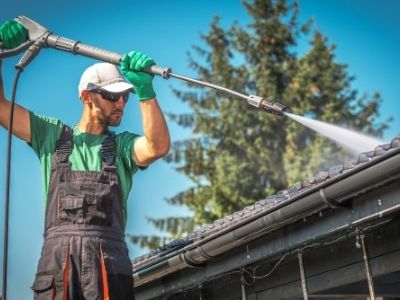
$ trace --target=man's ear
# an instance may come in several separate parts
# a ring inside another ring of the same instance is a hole
[[[90,96],[89,91],[85,90],[83,90],[81,94],[81,99],[84,104],[91,105],[92,101]]]

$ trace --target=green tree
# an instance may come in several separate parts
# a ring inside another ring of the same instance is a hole
[[[193,212],[193,217],[182,218],[148,219],[159,229],[169,233],[169,239],[177,239],[184,233],[192,231],[196,225],[209,223],[286,188],[300,180],[311,176],[320,169],[327,166],[327,161],[344,159],[344,153],[334,144],[287,118],[270,115],[252,108],[244,101],[228,97],[211,90],[201,90],[191,87],[186,90],[175,90],[175,94],[190,107],[191,112],[184,114],[169,114],[170,118],[185,128],[190,128],[193,133],[191,138],[176,142],[166,160],[174,165],[177,171],[183,173],[194,182],[192,186],[166,201],[173,205],[184,205]],[[309,51],[300,57],[295,53],[297,40],[306,36],[312,26],[311,22],[299,25],[298,18],[299,7],[297,3],[288,3],[284,0],[256,0],[243,3],[253,22],[243,28],[237,22],[227,29],[220,27],[218,16],[212,21],[209,32],[202,36],[205,46],[194,46],[190,57],[190,65],[197,74],[199,79],[245,93],[263,96],[283,103],[295,114],[313,116],[323,120],[376,135],[381,135],[386,126],[376,122],[380,100],[380,95],[358,97],[358,92],[351,88],[352,77],[348,75],[345,64],[335,62],[334,54],[335,46],[328,44],[327,38],[317,31],[313,33]],[[166,240],[154,237],[132,237],[132,241],[143,246],[153,247]]]

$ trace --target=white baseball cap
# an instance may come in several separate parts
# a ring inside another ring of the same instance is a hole
[[[82,91],[86,90],[91,91],[100,88],[110,92],[116,93],[128,91],[133,89],[133,85],[127,82],[119,71],[118,67],[112,64],[108,63],[96,63],[85,70],[82,75],[80,81],[78,88],[80,97],[82,95]]]

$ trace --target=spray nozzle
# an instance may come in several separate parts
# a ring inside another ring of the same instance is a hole
[[[275,102],[270,102],[261,97],[254,95],[250,95],[247,100],[247,102],[251,105],[261,109],[265,111],[266,112],[276,115],[282,116],[284,111],[286,110],[286,106],[282,105],[281,103]]]

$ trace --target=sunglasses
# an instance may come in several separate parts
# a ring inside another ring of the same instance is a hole
[[[115,93],[107,91],[103,89],[96,89],[98,90],[94,90],[90,91],[99,94],[105,99],[112,102],[116,102],[122,97],[125,103],[128,102],[130,92],[129,91],[120,93]]]

